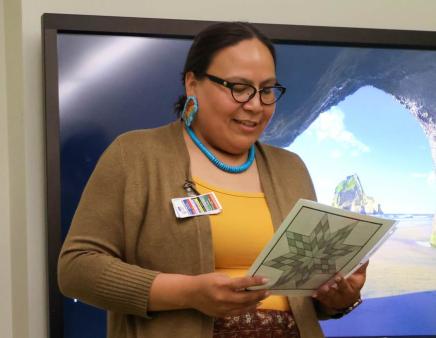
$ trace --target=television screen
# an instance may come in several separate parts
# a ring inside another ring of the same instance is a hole
[[[322,321],[324,335],[331,337],[423,337],[436,336],[436,224],[433,220],[436,206],[436,98],[434,94],[436,73],[436,43],[419,46],[416,39],[398,44],[386,41],[386,32],[365,30],[375,40],[367,39],[362,43],[361,30],[341,29],[348,40],[330,40],[323,35],[323,29],[268,24],[267,30],[288,32],[283,37],[273,36],[277,53],[277,78],[288,89],[279,104],[261,141],[298,153],[305,162],[312,176],[319,202],[363,213],[373,214],[398,220],[397,231],[383,245],[371,259],[363,294],[364,302],[355,311],[339,320]],[[67,232],[85,184],[103,150],[120,134],[129,130],[156,127],[176,119],[173,109],[174,103],[183,92],[181,74],[186,55],[198,25],[188,34],[164,34],[142,28],[134,32],[122,30],[129,18],[105,18],[110,22],[124,23],[113,29],[100,23],[90,28],[89,22],[101,20],[97,17],[45,15],[45,57],[48,164],[48,206],[59,211],[49,210],[49,269],[53,273],[60,244]],[[63,337],[105,337],[105,313],[74,299],[60,297],[51,274],[50,324],[52,336],[59,331]],[[316,33],[299,35],[292,39],[292,33],[302,31]],[[176,21],[182,27],[193,22]],[[429,33],[435,42],[436,33]],[[426,32],[414,32],[419,37]]]

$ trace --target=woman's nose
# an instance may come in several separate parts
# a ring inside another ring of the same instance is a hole
[[[261,100],[260,93],[261,92],[256,92],[254,96],[247,102],[243,105],[243,108],[246,110],[252,111],[257,113],[258,112],[262,112],[264,108],[264,106]]]

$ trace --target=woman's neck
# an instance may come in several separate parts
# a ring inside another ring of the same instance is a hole
[[[194,130],[195,135],[201,142],[217,159],[226,164],[230,166],[239,166],[245,163],[247,160],[250,149],[243,150],[239,153],[232,153],[213,145],[205,140],[200,133],[196,133]],[[183,129],[183,133],[185,142],[189,148],[193,148],[196,152],[201,153],[201,151],[193,141],[184,128]]]
[[[183,134],[190,158],[192,176],[197,177],[213,185],[235,191],[256,192],[262,192],[257,167],[255,162],[244,172],[236,174],[229,173],[219,169],[213,164],[206,157],[198,148],[191,139],[185,130],[183,130]],[[210,149],[220,160],[229,165],[240,165],[246,161],[248,152],[247,153],[238,155],[228,154],[224,152],[218,152],[214,149]]]

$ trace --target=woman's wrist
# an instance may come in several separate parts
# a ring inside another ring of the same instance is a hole
[[[179,298],[181,302],[180,304],[181,308],[188,309],[194,308],[194,304],[193,300],[195,299],[195,295],[197,294],[196,278],[196,276],[186,275],[180,275],[180,294]]]
[[[314,306],[318,315],[323,319],[325,319],[329,318],[333,315],[337,313],[337,311],[335,311],[335,309],[329,307],[320,302],[318,299],[313,299]]]
[[[346,307],[339,309],[335,309],[333,310],[337,312],[335,313],[330,315],[332,318],[337,319],[338,319],[349,313],[362,303],[362,299],[359,297],[354,303]]]
[[[176,274],[159,273],[154,280],[151,286],[148,303],[148,311],[158,311],[182,309],[192,308],[192,300],[195,293],[195,276]]]
[[[342,308],[337,308],[329,307],[325,305],[318,300],[314,300],[314,304],[317,312],[320,317],[324,319],[330,318],[337,319],[338,319],[349,313],[362,303],[362,299],[359,297],[354,303]]]

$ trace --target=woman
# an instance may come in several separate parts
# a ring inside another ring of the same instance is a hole
[[[266,280],[258,277],[243,277],[246,269],[271,237],[275,229],[299,198],[315,199],[312,183],[304,165],[297,155],[256,142],[273,114],[276,102],[286,90],[277,83],[275,71],[275,53],[271,42],[251,25],[243,23],[224,23],[208,27],[196,37],[188,55],[183,76],[186,93],[177,106],[183,120],[157,129],[131,132],[118,137],[102,156],[84,191],[60,256],[59,265],[59,285],[64,294],[108,310],[108,337],[223,337],[230,336],[317,337],[322,335],[314,315],[315,307],[319,317],[337,316],[360,299],[360,291],[365,279],[365,267],[346,279],[337,277],[317,290],[312,299],[270,296],[267,290],[247,291],[248,287],[266,284]],[[193,191],[203,193],[214,191],[224,210],[218,215],[177,218],[170,202],[173,198],[185,197]]]

